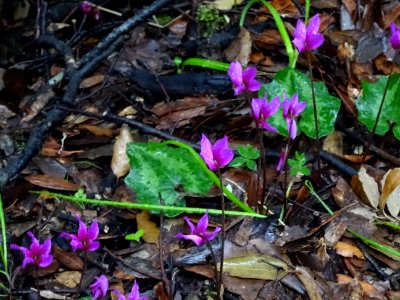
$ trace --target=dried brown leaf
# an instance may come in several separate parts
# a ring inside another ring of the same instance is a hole
[[[158,241],[160,231],[156,224],[152,221],[150,219],[150,215],[148,211],[142,211],[141,213],[137,214],[136,218],[138,230],[143,229],[145,233],[142,237],[143,240],[147,243],[157,243]]]
[[[121,127],[119,135],[116,139],[113,149],[113,154],[111,164],[111,168],[114,174],[118,178],[125,176],[129,172],[130,168],[129,160],[126,151],[126,146],[128,142],[133,142],[133,138],[129,127],[125,124]]]
[[[46,188],[51,189],[70,191],[77,191],[80,187],[79,185],[68,181],[62,178],[53,176],[51,175],[29,175],[24,177],[27,181],[35,185]]]
[[[400,211],[400,168],[395,168],[388,171],[385,175],[382,181],[382,193],[379,202],[379,208],[383,211],[386,205],[389,212],[393,217],[397,217]]]
[[[364,166],[362,166],[359,171],[357,176],[353,176],[351,182],[351,186],[353,190],[360,199],[365,203],[373,207],[373,208],[377,208],[379,203],[379,190],[378,185],[374,178],[368,174]]]

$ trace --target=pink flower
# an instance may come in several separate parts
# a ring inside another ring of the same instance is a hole
[[[391,44],[394,49],[399,49],[400,47],[400,25],[398,28],[393,21],[390,25],[391,33],[390,38],[390,42]]]
[[[280,106],[280,98],[276,96],[268,102],[266,98],[256,98],[252,99],[251,108],[251,112],[255,120],[259,126],[269,131],[274,132],[279,132],[267,122],[267,119],[276,113]]]
[[[291,139],[295,139],[297,134],[297,130],[296,117],[304,110],[306,106],[306,102],[298,102],[298,93],[294,94],[291,99],[287,98],[285,91],[284,93],[284,100],[282,104],[283,116],[287,123],[289,135]]]
[[[228,69],[228,74],[234,86],[234,95],[236,96],[240,94],[244,91],[258,91],[261,87],[261,83],[255,80],[257,70],[253,67],[249,67],[243,71],[240,63],[236,61],[231,63]]]
[[[301,20],[298,20],[294,33],[294,38],[293,42],[296,47],[300,53],[306,51],[310,51],[317,48],[322,44],[324,40],[324,36],[318,32],[320,25],[320,19],[318,14],[310,19],[307,27]]]
[[[24,268],[29,264],[33,264],[38,267],[44,268],[50,265],[53,260],[53,256],[50,254],[51,250],[51,242],[50,238],[46,239],[42,245],[39,243],[38,239],[34,236],[32,232],[28,231],[27,235],[31,237],[32,241],[31,245],[30,245],[29,249],[15,244],[10,244],[10,249],[18,250],[22,252],[24,255],[22,266]]]
[[[91,13],[94,7],[94,6],[91,2],[87,1],[83,1],[81,4],[81,8],[83,12],[83,13],[87,15]]]
[[[281,150],[280,155],[279,161],[277,166],[276,171],[281,171],[285,163],[286,159],[285,153],[286,152],[282,151]]]
[[[233,150],[229,148],[228,143],[228,139],[226,135],[221,139],[217,140],[213,146],[206,136],[202,133],[202,138],[200,143],[201,149],[200,155],[210,170],[214,171],[227,165],[231,162],[234,156]]]
[[[100,245],[98,241],[96,241],[99,233],[99,229],[96,220],[94,220],[89,228],[82,222],[79,216],[76,217],[79,223],[78,235],[70,234],[65,232],[61,233],[60,237],[71,238],[70,244],[74,251],[81,250],[85,251],[90,252],[94,251],[98,249]]]
[[[145,297],[141,297],[139,293],[139,287],[135,279],[131,292],[126,296],[125,296],[119,291],[115,289],[114,288],[114,293],[117,294],[118,298],[118,300],[144,300],[148,299]]]
[[[90,286],[92,294],[92,298],[93,300],[100,299],[106,296],[108,288],[108,281],[106,276],[102,275],[98,277],[96,275],[96,281],[92,284]]]
[[[208,225],[208,212],[206,212],[202,218],[198,221],[197,226],[197,227],[186,217],[184,217],[185,220],[190,228],[191,232],[189,235],[184,235],[183,233],[179,233],[175,236],[178,238],[182,238],[184,239],[193,241],[197,246],[199,246],[215,238],[216,235],[221,231],[221,227],[216,227],[214,231],[215,232],[208,233],[206,232]]]

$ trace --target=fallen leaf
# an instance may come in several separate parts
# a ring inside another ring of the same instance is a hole
[[[389,212],[393,217],[397,217],[400,211],[400,168],[395,168],[388,171],[385,175],[382,181],[382,193],[379,202],[379,208],[383,211],[386,205]]]
[[[114,143],[113,150],[113,154],[111,164],[111,168],[116,177],[119,178],[126,175],[130,171],[130,166],[128,157],[126,153],[126,146],[128,142],[133,142],[133,138],[129,127],[125,124],[121,126],[120,132]]]
[[[136,216],[137,226],[138,230],[142,229],[144,232],[142,239],[147,243],[157,243],[158,241],[160,231],[156,224],[150,220],[150,215],[148,211],[143,210],[143,211]]]
[[[365,259],[363,254],[358,247],[355,246],[344,242],[339,241],[335,246],[336,252],[340,255],[344,257],[350,257],[350,258],[354,256],[360,259]]]
[[[379,203],[379,192],[378,185],[374,178],[368,174],[364,166],[362,166],[359,171],[357,176],[353,176],[351,182],[351,186],[354,191],[361,200],[365,203],[373,207],[373,208],[377,208]]]
[[[257,254],[251,254],[251,255],[229,258],[224,261],[224,272],[228,273],[231,277],[232,276],[243,278],[257,279],[270,280],[278,280],[284,276],[288,273],[288,267],[286,263],[281,260],[269,255]]]
[[[82,270],[83,268],[83,262],[81,258],[74,252],[67,252],[56,246],[54,246],[53,249],[53,254],[54,258],[58,260],[63,266],[71,270]]]
[[[242,0],[216,0],[210,4],[212,5],[212,6],[220,10],[228,10],[232,9],[233,6],[239,5],[244,1]]]
[[[82,124],[78,127],[81,129],[85,129],[92,133],[93,135],[98,136],[104,136],[111,137],[113,136],[115,131],[113,129],[109,128],[104,128],[99,126],[86,124]]]
[[[85,88],[89,88],[99,84],[104,81],[105,77],[103,74],[98,74],[90,77],[86,78],[83,80],[82,81],[79,87],[79,88],[83,89]]]
[[[363,293],[363,296],[368,296],[375,299],[385,299],[384,294],[384,292],[382,291],[377,290],[374,286],[366,282],[355,279],[357,278],[352,278],[346,275],[341,274],[337,274],[336,276],[339,284],[348,283],[354,281],[360,285],[362,289]]]
[[[64,272],[63,272],[55,274],[55,278],[57,282],[58,282],[69,288],[75,288],[79,284],[82,273],[79,271],[66,271]]]
[[[318,291],[317,285],[314,276],[308,268],[304,267],[296,267],[296,272],[297,276],[303,284],[308,293],[309,299],[314,300],[322,300],[322,298]]]
[[[323,143],[323,150],[341,157],[343,154],[343,133],[342,133],[338,131],[334,131],[334,132],[328,135],[325,139]]]
[[[243,66],[247,66],[250,56],[252,45],[252,38],[251,40],[250,32],[243,27],[242,26],[239,33],[236,38],[228,47],[224,52],[225,55],[228,61],[236,61],[240,62]]]
[[[50,189],[62,190],[69,191],[77,191],[80,187],[79,185],[68,181],[62,178],[53,176],[51,175],[29,175],[24,177],[24,179],[33,184],[42,187]]]

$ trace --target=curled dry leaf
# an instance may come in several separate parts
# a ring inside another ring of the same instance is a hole
[[[129,128],[125,123],[121,128],[119,136],[117,137],[113,147],[113,154],[111,164],[111,168],[114,174],[118,178],[125,176],[129,172],[130,168],[129,160],[126,153],[126,146],[128,142],[133,142],[133,138]]]
[[[365,203],[373,207],[373,208],[377,208],[379,203],[379,190],[378,185],[374,178],[368,174],[364,166],[362,166],[359,171],[357,176],[353,176],[351,182],[351,186],[354,191],[361,200]]]
[[[137,227],[139,231],[141,229],[145,231],[144,232],[142,239],[147,243],[157,243],[159,238],[160,230],[154,222],[150,220],[150,215],[148,211],[143,210],[143,211],[136,215]]]
[[[364,259],[364,255],[363,254],[358,247],[355,246],[344,242],[339,241],[335,246],[336,252],[340,255],[344,257],[350,257],[350,258],[354,256],[360,259]]]
[[[387,172],[382,180],[382,192],[381,196],[379,200],[379,208],[383,211],[386,205],[389,212],[393,217],[397,217],[400,211],[400,168],[394,168]]]
[[[89,88],[97,85],[104,81],[105,77],[105,76],[101,74],[97,74],[87,78],[83,79],[79,87],[80,88]]]

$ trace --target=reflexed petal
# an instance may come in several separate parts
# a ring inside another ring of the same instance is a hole
[[[318,13],[311,18],[310,19],[307,26],[306,33],[307,37],[309,35],[312,35],[318,32],[320,25],[320,19]]]
[[[25,258],[23,260],[22,267],[24,268],[29,264],[34,264],[35,262],[33,258],[29,256],[25,256]]]
[[[87,236],[86,234],[87,239],[92,240],[93,240],[97,239],[99,232],[98,224],[97,223],[94,219],[91,225],[87,231]]]
[[[100,243],[97,241],[92,241],[90,242],[89,243],[89,244],[86,250],[90,252],[96,251],[100,246]]]
[[[14,250],[18,250],[24,253],[25,255],[28,250],[27,248],[14,244],[10,244],[10,249]]]
[[[42,245],[40,251],[43,254],[41,255],[46,255],[50,253],[52,244],[51,243],[51,239],[49,238],[45,240]]]
[[[287,120],[290,116],[289,115],[289,111],[291,102],[289,100],[285,100],[281,105],[283,113],[283,117]]]
[[[306,48],[305,46],[305,42],[303,40],[295,38],[293,41],[293,43],[296,47],[299,53],[303,52]]]
[[[224,167],[227,165],[232,161],[234,157],[234,151],[228,148],[226,149],[224,149],[215,154],[215,160],[217,161],[219,169],[220,168]]]
[[[260,114],[261,108],[262,106],[265,101],[263,98],[253,98],[251,104],[251,112],[253,116],[254,120],[255,119],[258,123],[260,118]]]
[[[257,69],[254,67],[247,67],[243,72],[243,83],[246,85],[248,85],[251,80],[255,79],[257,73]]]
[[[268,131],[278,133],[278,130],[272,126],[266,121],[264,121],[262,125],[263,128]]]
[[[266,103],[265,108],[266,106],[266,110],[264,113],[265,117],[269,117],[275,114],[278,110],[281,104],[281,101],[279,97],[278,96],[274,96],[269,103]]]
[[[28,230],[27,235],[31,237],[32,241],[32,242],[30,246],[31,249],[39,248],[40,246],[40,245],[38,240],[30,230],[29,232]]]
[[[240,86],[236,86],[234,89],[234,95],[237,96],[242,93],[245,89],[246,88],[242,85],[238,85]]]
[[[240,63],[236,61],[231,63],[228,69],[228,75],[235,86],[239,86],[241,85],[243,81],[242,74],[242,67]]]
[[[215,153],[219,152],[220,150],[229,148],[228,144],[228,140],[227,136],[224,136],[224,137],[216,141],[212,147],[212,151],[215,156]]]
[[[221,231],[221,227],[216,227],[214,231],[210,233],[204,233],[204,239],[208,241],[210,241],[215,238],[217,234]]]
[[[211,142],[208,139],[204,134],[202,134],[202,138],[200,143],[201,149],[200,155],[204,161],[212,171],[214,166],[215,168],[215,164],[213,155]]]
[[[66,232],[62,232],[60,235],[60,237],[65,238],[73,238],[71,236],[73,235]]]
[[[84,246],[80,240],[76,237],[72,235],[73,237],[70,242],[70,244],[73,249],[73,251],[82,250],[84,249]]]
[[[126,300],[126,298],[119,290],[115,289],[113,291],[118,297],[118,299],[116,300]]]
[[[39,267],[40,267],[44,268],[48,266],[52,263],[53,259],[53,256],[51,255],[42,255],[41,258],[41,262],[40,260]]]
[[[84,239],[86,237],[87,233],[87,227],[85,223],[78,217],[80,216],[77,216],[77,219],[79,223],[79,226],[77,235],[79,239]]]
[[[207,229],[209,221],[208,218],[208,211],[206,211],[206,212],[199,220],[197,224],[197,226],[194,232],[192,233],[197,234],[204,234]]]
[[[185,235],[181,233],[179,233],[175,236],[178,238],[182,238],[187,240],[191,240],[192,241],[198,246],[202,245],[204,242],[204,240],[200,237],[196,235]]]
[[[305,49],[306,32],[307,32],[305,24],[300,20],[298,20],[293,36],[294,36],[293,44],[295,45],[299,52],[303,52]]]
[[[321,45],[322,45],[324,41],[324,37],[323,34],[319,33],[314,34],[316,35],[310,36],[312,37],[307,36],[307,40],[306,42],[307,46],[307,50],[313,50],[317,48]]]
[[[139,287],[135,280],[133,285],[131,291],[128,296],[128,300],[137,300],[139,297]]]
[[[304,110],[306,106],[306,102],[302,102],[304,101],[300,102],[294,107],[293,112],[293,116],[297,116]]]
[[[393,21],[390,25],[391,32],[390,41],[391,44],[394,49],[396,49],[400,48],[400,25],[398,28]]]
[[[286,152],[282,151],[280,153],[280,158],[277,166],[276,171],[281,171],[285,162],[285,153]]]
[[[261,88],[262,84],[258,81],[254,79],[252,80],[250,80],[247,84],[247,89],[250,91],[257,91]]]
[[[184,219],[187,223],[190,228],[192,234],[195,230],[195,225],[190,221],[188,217],[185,216]]]
[[[288,130],[290,138],[293,140],[296,138],[297,132],[297,126],[296,121],[297,120],[293,119],[288,122]]]

